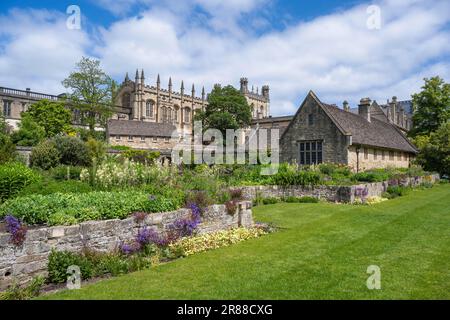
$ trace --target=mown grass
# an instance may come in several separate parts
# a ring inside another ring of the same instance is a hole
[[[256,220],[275,224],[282,228],[278,232],[233,246],[196,255],[147,270],[99,282],[85,287],[78,291],[64,291],[57,294],[43,297],[49,299],[450,299],[450,185],[442,185],[426,190],[417,190],[403,197],[369,207],[331,204],[278,204],[254,208]],[[368,265],[378,265],[381,269],[381,290],[368,290],[366,285]]]

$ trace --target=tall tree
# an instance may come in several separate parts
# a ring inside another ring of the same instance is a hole
[[[450,84],[446,83],[438,76],[428,79],[424,79],[425,83],[421,92],[413,95],[413,104],[414,108],[413,123],[413,128],[409,134],[413,137],[420,135],[428,135],[432,132],[436,131],[440,126],[450,120]]]
[[[92,135],[94,135],[96,124],[106,128],[107,119],[113,114],[115,93],[117,86],[113,80],[101,69],[99,60],[83,57],[80,62],[76,64],[76,70],[69,75],[70,76],[61,83],[72,92],[68,94],[68,99],[72,102],[73,108],[80,111],[82,115],[81,120],[83,124],[88,126]]]
[[[72,117],[72,113],[65,107],[63,103],[59,102],[55,102],[43,99],[31,105],[27,111],[23,113],[23,117],[30,117],[34,122],[45,130],[45,137],[52,137],[60,133],[67,132],[71,127]]]
[[[226,130],[230,128],[235,130],[249,126],[252,120],[251,109],[247,102],[246,98],[242,95],[240,91],[229,85],[225,87],[215,86],[214,88],[208,97],[208,104],[205,110],[196,115],[195,120],[202,121],[205,130],[211,128],[220,130],[225,138]]]

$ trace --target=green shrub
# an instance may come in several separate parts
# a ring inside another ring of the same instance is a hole
[[[262,202],[264,205],[275,204],[280,202],[280,199],[276,198],[264,198],[262,201]]]
[[[60,156],[58,151],[56,148],[55,143],[49,140],[45,140],[39,144],[35,147],[33,149],[30,156],[30,166],[38,168],[45,170],[49,170],[49,169],[57,166],[60,162]]]
[[[319,201],[319,199],[314,197],[307,197],[309,196],[299,197],[290,196],[285,198],[284,197],[283,201],[289,203],[318,203]]]
[[[272,183],[276,185],[285,186],[294,186],[298,185],[303,186],[312,185],[310,186],[318,185],[322,181],[321,174],[315,171],[310,171],[300,170],[295,166],[285,164],[281,164],[279,168],[278,173],[272,177]]]
[[[70,220],[66,224],[91,220],[124,219],[131,213],[136,212],[153,212],[172,211],[179,208],[175,202],[170,199],[159,197],[152,199],[145,193],[134,191],[127,192],[95,192],[76,194],[64,194],[58,193],[47,195],[32,195],[13,199],[6,202],[0,206],[0,219],[9,213],[29,224],[44,224],[53,225],[62,221],[65,215],[70,216]]]
[[[34,278],[29,284],[24,287],[19,286],[18,284],[14,284],[10,287],[4,292],[0,292],[0,300],[28,300],[38,296],[42,288],[45,283],[45,277],[39,276]]]
[[[0,164],[3,164],[8,162],[14,160],[14,159],[16,155],[16,150],[15,146],[11,140],[11,138],[7,135],[1,132],[0,133]]]
[[[88,166],[91,164],[91,160],[88,147],[81,139],[75,137],[71,137],[66,135],[56,135],[52,140],[55,146],[58,151],[60,158],[60,163],[65,165],[78,166]]]
[[[94,191],[93,189],[89,184],[74,180],[64,181],[58,181],[54,180],[49,177],[44,177],[36,182],[29,185],[22,190],[18,196],[38,195],[47,195],[55,193],[86,193]]]
[[[45,129],[36,123],[28,114],[24,114],[19,125],[19,130],[14,132],[11,137],[12,141],[19,146],[35,146],[45,139],[46,134]]]
[[[30,169],[24,165],[20,163],[10,163],[8,164],[0,165],[0,202],[2,202],[17,195],[27,186],[39,180],[40,177]]]
[[[130,149],[132,150],[127,150],[122,153],[122,157],[123,157],[132,161],[144,164],[154,164],[156,160],[160,157],[161,153],[157,152],[142,150],[136,150]]]
[[[128,151],[132,149],[133,148],[126,146],[119,145],[115,146],[111,146],[110,149],[118,151]]]
[[[76,266],[80,267],[81,277],[83,279],[89,279],[95,275],[95,265],[92,260],[88,259],[81,254],[71,252],[67,251],[60,251],[52,250],[49,256],[49,259],[47,267],[48,271],[48,280],[52,283],[65,283],[69,276],[67,272],[69,266]]]
[[[82,167],[67,166],[63,165],[64,166],[60,166],[50,169],[50,174],[52,178],[58,181],[69,180],[79,180]]]
[[[352,176],[354,181],[365,182],[380,182],[388,180],[390,177],[389,173],[380,170],[378,171],[371,171],[358,173]]]
[[[382,196],[389,199],[391,199],[407,195],[410,191],[412,189],[408,187],[396,186],[390,186],[387,188],[387,192]]]

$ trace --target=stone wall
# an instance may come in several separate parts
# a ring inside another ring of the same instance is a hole
[[[192,211],[188,209],[180,209],[173,212],[149,214],[145,221],[139,224],[133,217],[123,220],[91,221],[72,226],[50,227],[42,227],[28,230],[25,241],[22,246],[18,247],[10,244],[10,233],[0,233],[0,290],[4,290],[15,281],[23,284],[38,275],[46,275],[48,258],[52,249],[60,250],[79,251],[86,247],[99,251],[110,251],[116,249],[120,243],[130,241],[134,239],[139,229],[145,226],[162,232],[177,219],[189,217]],[[200,233],[206,233],[243,226],[248,227],[254,226],[251,207],[251,202],[244,201],[239,203],[235,214],[230,216],[224,205],[215,205],[208,208],[203,215],[198,231]]]
[[[361,184],[349,186],[321,186],[309,187],[293,186],[289,187],[271,186],[257,186],[243,187],[243,195],[245,200],[253,201],[259,198],[280,198],[292,196],[299,197],[309,196],[332,202],[352,203],[357,199],[363,199],[369,197],[381,197],[390,185],[413,186],[417,186],[425,182],[434,183],[439,182],[439,174],[429,176],[406,178],[402,180],[394,180],[382,182]]]
[[[354,172],[357,171],[358,164],[359,162],[359,171],[364,171],[376,168],[385,168],[389,167],[402,168],[408,168],[415,157],[415,154],[392,150],[369,148],[361,147],[358,154],[355,146],[350,146],[348,149],[348,166],[352,168]]]

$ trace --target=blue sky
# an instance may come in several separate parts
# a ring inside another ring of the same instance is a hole
[[[394,95],[406,100],[422,86],[424,77],[438,75],[450,81],[450,0],[346,0],[287,1],[283,0],[189,0],[181,1],[159,0],[141,0],[23,1],[3,0],[0,10],[0,86],[23,88],[30,87],[34,90],[55,93],[64,91],[60,83],[83,55],[100,59],[106,71],[120,82],[127,71],[133,75],[136,69],[144,68],[148,84],[153,84],[159,72],[164,82],[171,76],[178,87],[183,79],[188,86],[194,82],[199,90],[204,85],[208,91],[215,83],[239,85],[239,77],[246,76],[255,89],[267,83],[271,88],[271,110],[274,115],[293,114],[309,90],[314,90],[324,102],[340,104],[348,99],[354,108],[361,97],[370,97],[382,102]],[[81,30],[68,30],[66,8],[73,4],[79,5],[82,15]],[[379,8],[379,16],[367,11],[372,4]],[[367,23],[379,20],[379,28],[370,28]]]

